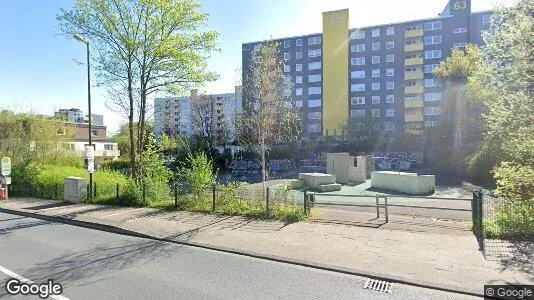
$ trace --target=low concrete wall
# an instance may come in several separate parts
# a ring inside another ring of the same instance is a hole
[[[355,158],[347,153],[327,153],[327,173],[335,175],[337,183],[346,184],[350,182],[364,182],[366,179],[366,161],[365,157],[361,156]],[[356,166],[354,165],[356,160]]]
[[[404,193],[419,195],[424,194],[430,194],[435,192],[435,175],[417,175],[417,173],[410,173],[387,171],[375,171],[371,173],[371,187],[381,189],[396,191]]]
[[[299,179],[304,181],[307,187],[317,191],[320,185],[332,184],[336,183],[336,177],[335,175],[319,173],[299,173],[298,178]]]

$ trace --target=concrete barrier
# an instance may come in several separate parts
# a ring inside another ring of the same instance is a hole
[[[366,163],[366,158],[363,156],[354,157],[349,155],[348,153],[327,153],[327,173],[332,174],[336,176],[336,182],[343,184],[347,184],[350,182],[363,182],[367,179],[366,170],[367,172]]]
[[[411,173],[388,171],[373,171],[371,174],[371,187],[374,188],[389,190],[416,195],[431,194],[435,192],[435,175],[419,175],[416,173]]]
[[[71,203],[82,203],[87,195],[87,183],[84,178],[74,177],[66,177],[64,183],[64,201]]]

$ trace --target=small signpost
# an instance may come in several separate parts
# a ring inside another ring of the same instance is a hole
[[[87,170],[90,174],[94,173],[94,147],[91,145],[85,145],[85,151],[87,162]]]
[[[1,160],[1,175],[4,176],[9,176],[11,173],[11,159],[8,157],[3,157]]]

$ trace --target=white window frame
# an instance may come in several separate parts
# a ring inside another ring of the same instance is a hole
[[[433,50],[429,50],[425,51],[425,59],[438,59],[442,58],[442,50],[440,49],[437,49]]]
[[[372,109],[372,113],[371,116],[375,118],[380,117],[380,109]]]
[[[361,53],[366,51],[366,45],[364,44],[354,44],[356,45],[351,45],[351,52],[354,53]]]
[[[394,90],[395,88],[395,82],[393,81],[387,81],[386,84],[386,90]]]
[[[430,45],[441,44],[442,42],[442,35],[437,35],[435,36],[426,36],[424,39],[425,46],[426,45]]]
[[[395,130],[395,123],[393,122],[386,122],[385,130]]]
[[[386,62],[389,63],[393,63],[395,60],[395,55],[393,54],[390,54],[386,55]],[[391,60],[389,59],[392,58]]]
[[[362,79],[366,77],[366,73],[365,70],[354,70],[356,71],[351,71],[351,79]]]
[[[365,39],[366,33],[365,35],[365,30],[353,30],[355,31],[351,32],[351,39],[357,39],[355,40]]]
[[[308,64],[308,70],[317,70],[322,68],[322,63],[320,62],[311,62],[309,63]]]
[[[439,30],[442,29],[442,22],[440,21],[434,21],[432,22],[428,22],[424,24],[424,30],[427,31]]]
[[[372,50],[375,51],[379,51],[380,49],[380,42],[373,42],[372,45]]]
[[[322,99],[309,99],[308,102],[308,106],[309,108],[318,107],[322,107]],[[314,105],[311,105],[312,104]]]
[[[302,72],[303,68],[303,65],[301,64],[296,64],[295,67],[296,72]]]
[[[458,28],[454,28],[453,31],[454,34],[467,33],[467,28],[465,27],[460,27]]]
[[[308,132],[311,133],[318,133],[322,132],[321,124],[319,123],[316,123],[312,124],[308,124]]]
[[[303,44],[303,39],[299,38],[300,39],[296,39],[296,47],[301,47]]]
[[[453,43],[453,48],[463,48],[467,47],[467,42],[460,42],[456,43]]]
[[[366,85],[363,83],[359,83],[361,84],[352,84],[351,87],[351,92],[364,92],[366,89]]]
[[[386,110],[386,117],[393,117],[395,116],[395,112],[394,108],[389,108],[387,109]]]
[[[483,15],[482,18],[482,23],[485,24],[490,24],[491,22],[491,15]]]
[[[308,37],[308,45],[317,45],[321,44],[322,40],[321,36],[316,36],[314,37]]]
[[[290,60],[291,58],[291,53],[287,52],[286,51],[283,55],[284,60]]]
[[[424,66],[424,72],[425,74],[429,74],[433,73],[433,72],[438,66],[438,64],[427,64],[425,65]],[[429,68],[431,68],[430,72],[429,69]]]
[[[310,49],[312,50],[308,50],[308,58],[312,58],[321,57],[322,53],[321,49]]]
[[[351,66],[354,66],[365,65],[366,61],[365,57],[354,57],[356,58],[351,58]]]
[[[365,110],[359,109],[353,109],[355,110],[351,110],[351,116],[349,117],[354,118],[365,118]]]
[[[290,48],[291,46],[291,41],[289,40],[285,40],[284,43],[284,48]]]
[[[381,85],[380,82],[373,82],[372,85],[372,91],[379,91],[381,89]]]
[[[308,87],[308,95],[321,95],[322,93],[322,88],[320,87]]]
[[[372,78],[379,78],[381,75],[381,70],[379,69],[373,69],[372,72]]]
[[[424,107],[424,115],[429,116],[439,116],[440,114],[440,107]]]
[[[442,100],[443,94],[440,92],[434,92],[430,93],[425,93],[424,98],[425,102],[434,102]]]
[[[386,103],[394,103],[395,101],[395,95],[391,94],[387,95],[386,96]]]
[[[381,33],[380,30],[380,28],[374,28],[376,29],[372,29],[371,34],[371,35],[374,39],[374,37],[379,37]]]
[[[303,54],[302,51],[296,51],[295,54],[295,59],[301,59],[303,58]]]
[[[390,50],[395,48],[395,42],[393,41],[386,41],[386,50]]]
[[[366,97],[358,96],[354,97],[351,97],[351,105],[365,105],[366,99]]]
[[[308,75],[308,82],[310,83],[321,82],[322,78],[321,79],[321,74],[312,74]]]
[[[394,26],[390,26],[386,28],[386,35],[391,36],[389,35],[394,35],[395,33],[395,28]]]
[[[395,69],[393,68],[386,68],[386,77],[391,77],[395,76]]]
[[[291,72],[291,65],[288,65],[284,64],[283,71],[286,73]]]
[[[321,120],[322,118],[322,112],[308,112],[308,120]]]
[[[426,87],[434,87],[439,86],[439,81],[435,78],[428,78],[424,79],[425,88]]]
[[[372,104],[380,104],[381,101],[380,96],[376,95],[374,96],[372,96]]]
[[[295,91],[295,95],[298,96],[302,96],[303,94],[303,88],[296,88]]]
[[[381,62],[381,56],[372,56],[372,64],[380,64]]]

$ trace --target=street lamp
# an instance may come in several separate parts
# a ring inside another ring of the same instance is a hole
[[[73,35],[74,39],[78,40],[86,45],[87,53],[87,78],[88,100],[88,118],[89,142],[89,147],[92,147],[92,123],[91,102],[91,98],[90,75],[90,57],[89,42],[81,36],[77,35]],[[92,171],[89,174],[89,199],[92,199],[93,191],[93,176]]]

